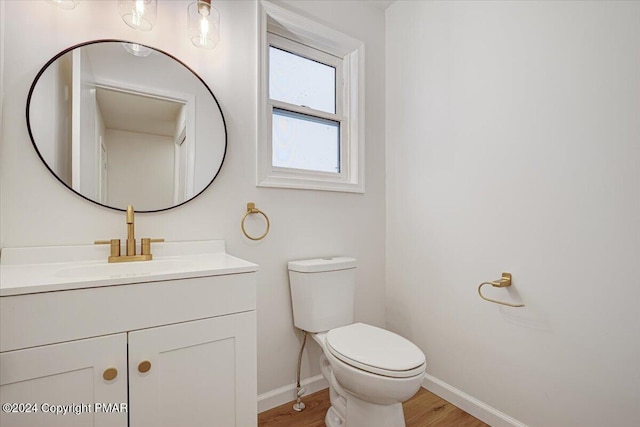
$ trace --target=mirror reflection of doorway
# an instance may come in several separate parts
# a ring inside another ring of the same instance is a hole
[[[98,184],[99,188],[98,193],[98,201],[103,204],[107,204],[107,199],[108,189],[107,188],[108,178],[107,153],[103,135],[99,135],[99,140],[98,176]]]
[[[187,187],[193,182],[193,180],[189,180],[187,175],[189,156],[188,156],[186,140],[187,135],[186,128],[186,124],[184,120],[184,114],[182,114],[182,119],[179,123],[179,130],[174,149],[174,205],[186,200],[186,195],[193,191]],[[183,113],[185,110],[183,107]]]
[[[173,96],[140,86],[129,86],[115,82],[102,82],[95,76],[86,55],[82,55],[80,51],[74,51],[72,58],[71,84],[73,97],[71,109],[71,183],[73,188],[105,205],[125,206],[134,202],[139,206],[168,206],[181,203],[193,196],[193,152],[193,146],[188,137],[193,131],[187,131],[189,114],[193,114],[194,106],[190,96],[177,94]]]
[[[188,146],[185,120],[185,103],[138,93],[117,90],[97,86],[96,91],[96,114],[101,114],[101,120],[96,118],[96,123],[102,122],[104,126],[104,140],[105,156],[108,160],[105,174],[107,193],[106,204],[113,205],[129,204],[134,199],[143,205],[153,206],[174,204],[185,200],[188,163],[184,162],[177,162],[176,154],[187,150]]]

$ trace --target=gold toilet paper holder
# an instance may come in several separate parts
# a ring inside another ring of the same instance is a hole
[[[514,307],[524,307],[524,304],[514,304],[506,302],[496,300],[483,296],[481,290],[482,286],[486,285],[490,285],[501,288],[504,287],[508,287],[512,285],[512,277],[511,273],[503,272],[501,278],[495,281],[487,282],[483,282],[479,285],[478,289],[478,293],[481,298],[487,301],[507,306]]]

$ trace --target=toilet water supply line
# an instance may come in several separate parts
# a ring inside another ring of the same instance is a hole
[[[302,412],[305,408],[305,404],[301,400],[301,396],[307,391],[301,387],[300,381],[301,373],[301,367],[303,351],[306,343],[307,336],[307,332],[303,330],[303,341],[300,350],[298,358],[297,375],[296,380],[296,402],[293,406],[294,411]]]

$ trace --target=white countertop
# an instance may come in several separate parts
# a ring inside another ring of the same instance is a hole
[[[224,240],[211,240],[209,241],[152,243],[153,260],[121,263],[108,263],[109,245],[90,245],[17,248],[3,248],[0,254],[0,297],[46,292],[168,280],[254,272],[258,270],[258,265],[226,254]]]

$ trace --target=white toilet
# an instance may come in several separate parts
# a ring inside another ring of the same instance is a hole
[[[325,424],[329,427],[405,427],[402,403],[410,398],[419,390],[424,377],[426,364],[424,354],[415,344],[392,332],[362,323],[353,323],[356,260],[352,258],[337,257],[329,258],[292,261],[288,263],[295,326],[311,334],[324,351],[320,361],[322,373],[330,385],[331,406],[325,418]]]

